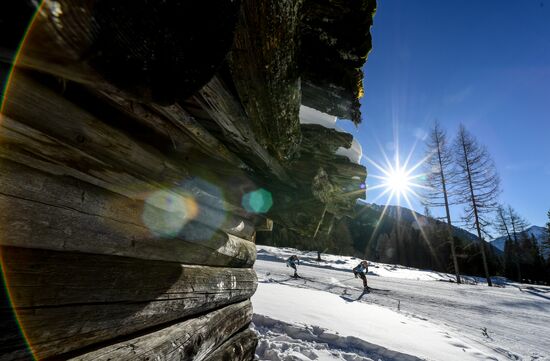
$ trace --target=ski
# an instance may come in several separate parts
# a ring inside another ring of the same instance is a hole
[[[318,282],[314,280],[309,278],[303,277],[299,275],[295,275],[297,276],[291,276],[292,279],[301,279],[306,280],[312,282]]]
[[[369,287],[368,290],[369,292],[373,291],[378,292],[391,292],[391,290],[385,289],[373,288]]]
[[[357,297],[353,297],[352,295],[345,293],[342,295],[340,295],[340,299],[341,298],[347,302],[351,302],[360,301],[365,295],[369,293],[369,291],[370,290],[366,289],[364,290],[363,290],[361,294],[360,293]]]

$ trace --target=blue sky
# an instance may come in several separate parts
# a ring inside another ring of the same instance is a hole
[[[550,1],[512,0],[466,0],[458,1],[444,0],[379,0],[373,28],[373,49],[365,66],[365,96],[362,100],[363,123],[356,129],[341,121],[339,125],[352,132],[362,145],[364,154],[378,162],[384,162],[379,144],[391,158],[394,154],[394,137],[399,139],[400,156],[404,158],[418,140],[417,147],[412,156],[412,163],[421,159],[425,148],[421,139],[436,118],[452,137],[461,122],[486,146],[494,159],[502,179],[501,201],[510,204],[532,224],[543,225],[546,221],[546,213],[550,208]],[[379,190],[370,190],[366,201],[371,201],[379,194]],[[381,174],[374,167],[365,162],[371,174]],[[370,186],[377,185],[377,180],[370,176],[367,182]],[[419,202],[414,202],[415,209],[423,212]],[[385,203],[385,197],[376,202]],[[458,217],[459,208],[453,211]]]

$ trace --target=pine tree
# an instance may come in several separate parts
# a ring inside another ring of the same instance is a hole
[[[504,273],[505,277],[510,278],[508,279],[518,280],[515,273],[517,263],[518,263],[517,255],[516,254],[514,244],[511,238],[507,238],[505,242],[504,251]]]
[[[452,169],[453,167],[453,159],[447,139],[446,133],[440,126],[438,121],[436,121],[430,135],[427,140],[427,155],[425,163],[427,169],[426,184],[427,189],[424,193],[424,202],[427,207],[444,207],[445,211],[447,227],[447,238],[450,243],[454,270],[457,283],[461,283],[459,268],[456,255],[456,249],[452,232],[452,225],[450,211],[450,189],[453,185],[454,178]]]
[[[531,244],[532,242],[531,256],[533,260],[532,265],[532,271],[533,279],[537,281],[542,281],[544,278],[544,259],[542,255],[541,250],[535,237],[532,233],[531,235]]]
[[[488,286],[492,286],[484,246],[483,248],[484,239],[487,234],[487,228],[490,223],[489,216],[497,207],[497,199],[500,188],[500,180],[493,161],[484,146],[480,145],[476,139],[461,125],[454,145],[455,153],[455,160],[458,168],[457,177],[457,192],[459,203],[465,204],[465,210],[464,221],[469,228],[476,230],[479,240],[484,272],[487,280]]]

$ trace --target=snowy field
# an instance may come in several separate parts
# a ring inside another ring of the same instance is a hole
[[[258,259],[255,266],[259,280],[259,287],[252,299],[255,312],[253,324],[260,337],[257,355],[260,360],[320,360],[359,361],[382,360],[550,360],[550,288],[509,283],[499,278],[499,287],[490,288],[474,277],[467,278],[469,284],[457,285],[450,282],[452,275],[373,262],[368,276],[369,284],[375,290],[361,296],[361,281],[353,277],[351,269],[360,262],[352,257],[323,255],[324,262],[316,263],[316,253],[306,253],[290,249],[258,246]],[[302,260],[299,270],[302,279],[290,279],[291,269],[285,267],[285,260],[292,254],[298,254]]]

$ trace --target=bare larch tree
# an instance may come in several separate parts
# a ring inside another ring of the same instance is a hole
[[[510,230],[511,229],[508,212],[506,208],[502,204],[498,204],[496,211],[495,223],[495,229],[499,235],[506,236],[507,240],[512,241],[512,238]]]
[[[515,243],[519,242],[518,240],[518,236],[524,233],[530,224],[522,217],[517,213],[515,209],[508,205],[508,210],[509,222],[511,226],[512,233]]]
[[[467,226],[477,232],[484,270],[488,285],[492,287],[492,284],[489,273],[485,251],[485,243],[484,239],[487,234],[487,226],[491,223],[489,215],[497,209],[497,200],[500,190],[500,179],[493,161],[485,147],[479,143],[475,137],[469,133],[463,125],[461,125],[454,144],[454,150],[455,162],[457,166],[457,195],[459,203],[465,204],[465,209],[464,220]]]
[[[505,248],[505,262],[510,261],[515,264],[517,271],[518,279],[522,280],[519,258],[520,247],[519,245],[518,234],[524,233],[529,224],[520,216],[515,209],[513,209],[509,204],[508,206],[498,205],[496,210],[495,229],[499,235],[506,236],[508,247]],[[506,251],[511,252],[513,256],[508,260],[507,257]]]
[[[427,151],[425,164],[426,170],[426,179],[425,183],[426,187],[423,193],[423,201],[426,207],[444,207],[447,227],[447,236],[450,242],[452,259],[457,283],[461,283],[458,264],[456,254],[456,249],[452,229],[452,225],[449,204],[450,206],[450,190],[453,186],[454,178],[453,165],[454,161],[452,155],[447,139],[446,133],[440,126],[439,122],[436,121],[426,141]]]

